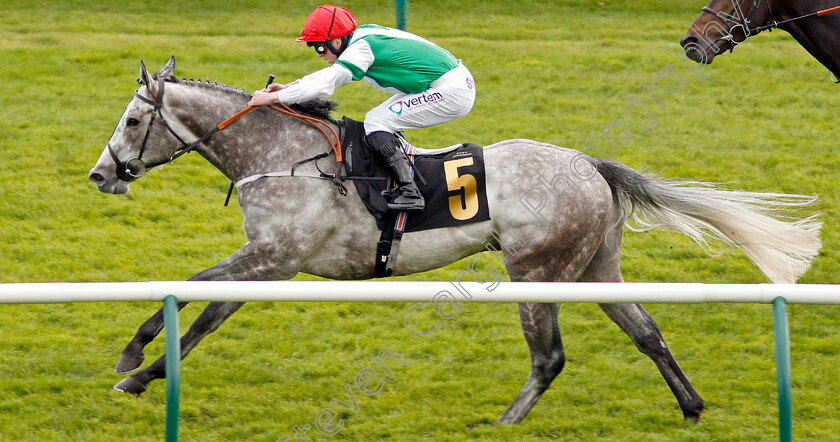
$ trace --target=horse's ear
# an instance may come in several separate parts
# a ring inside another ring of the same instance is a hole
[[[158,72],[157,76],[160,78],[174,78],[175,60],[174,56],[171,57],[165,66]]]
[[[140,74],[138,80],[139,83],[145,86],[149,93],[151,97],[156,97],[157,93],[158,84],[157,83],[147,70],[143,61],[141,59],[140,66]]]
[[[144,85],[148,85],[151,81],[151,77],[147,70],[143,61],[141,59],[140,64],[140,71],[138,79],[138,83]]]

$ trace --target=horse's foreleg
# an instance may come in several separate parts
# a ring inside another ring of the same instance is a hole
[[[253,269],[258,268],[263,259],[257,259],[267,255],[252,243],[251,242],[222,262],[191,277],[190,280],[213,280],[260,279],[257,277],[265,275],[255,275]],[[115,371],[121,374],[131,372],[139,368],[145,358],[143,351],[144,347],[154,339],[163,330],[163,308],[161,308],[139,328],[133,339],[126,346],[116,367]],[[188,303],[179,301],[178,306],[179,311]]]
[[[518,423],[524,418],[553,380],[561,371],[565,363],[565,357],[557,318],[559,309],[559,304],[542,304],[520,303],[519,308],[523,332],[531,353],[531,372],[528,380],[518,396],[497,423]]]
[[[642,306],[638,304],[600,304],[603,310],[632,340],[638,349],[653,360],[676,397],[686,419],[698,421],[704,408],[704,401],[695,390],[676,361],[665,343],[658,325]]]
[[[160,332],[163,328],[164,324],[163,317],[163,308],[160,308],[154,315],[141,325],[136,334],[124,349],[115,369],[116,373],[122,374],[131,372],[139,368],[145,358],[143,351],[144,347],[154,339]],[[189,303],[180,301],[177,305],[179,311]]]
[[[292,267],[295,263],[290,260],[281,263],[280,256],[270,243],[250,242],[228,258],[216,265],[193,276],[189,280],[254,280],[287,279],[297,273],[297,269]],[[242,303],[233,303],[215,302],[208,305],[181,340],[181,355],[182,359],[204,336],[213,332],[231,315],[241,307]],[[137,335],[128,345],[117,367],[117,372],[127,372],[137,368],[143,360],[142,347],[152,340],[163,328],[162,308],[139,328]],[[147,368],[121,381],[114,388],[121,391],[138,395],[146,390],[146,386],[151,380],[165,377],[165,359],[163,356]],[[179,309],[187,303],[178,303]]]
[[[278,280],[289,279],[298,273],[303,264],[305,258],[302,254],[298,256],[291,256],[275,241],[251,241],[229,257],[217,264],[194,275],[189,280],[194,281],[235,281]]]
[[[217,329],[222,323],[242,306],[245,302],[211,302],[193,323],[188,331],[180,340],[181,348],[180,356],[182,360],[197,344],[203,338]],[[141,371],[126,378],[114,386],[115,389],[126,393],[130,393],[138,396],[146,390],[148,383],[155,379],[165,378],[165,369],[166,359],[165,354],[148,367]]]

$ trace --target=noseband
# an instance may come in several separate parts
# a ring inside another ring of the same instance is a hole
[[[163,100],[166,81],[163,79],[155,77],[159,84],[156,100],[153,101],[143,96],[137,91],[135,91],[135,97],[140,100],[148,104],[152,105],[154,109],[139,152],[137,156],[129,159],[124,162],[119,159],[109,143],[107,148],[116,165],[116,174],[119,179],[126,182],[131,182],[143,176],[147,170],[173,161],[179,157],[193,150],[197,145],[206,140],[205,137],[191,144],[186,143],[172,128],[166,120],[162,112]],[[157,117],[159,117],[160,121],[164,126],[183,146],[179,149],[167,160],[150,163],[146,163],[142,158],[144,152],[146,148],[152,127]]]

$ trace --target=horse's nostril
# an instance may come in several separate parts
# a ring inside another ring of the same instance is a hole
[[[680,40],[680,43],[682,47],[684,47],[690,44],[693,44],[697,42],[696,38],[692,36],[685,36],[684,38]]]
[[[104,178],[101,174],[97,173],[92,173],[89,175],[89,179],[95,183],[99,184],[100,183],[104,181]]]

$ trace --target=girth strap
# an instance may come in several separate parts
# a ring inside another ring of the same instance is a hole
[[[393,222],[387,221],[377,244],[375,267],[375,278],[390,277],[397,260],[399,247],[407,222],[408,217],[406,212],[395,212]]]

